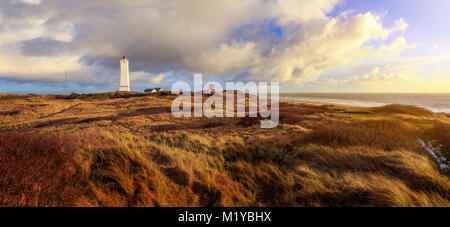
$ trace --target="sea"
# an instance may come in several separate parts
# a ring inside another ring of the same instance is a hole
[[[397,104],[412,105],[425,108],[438,113],[450,113],[450,93],[377,93],[281,93],[279,99],[304,101],[346,105],[369,107],[374,107],[392,104]]]

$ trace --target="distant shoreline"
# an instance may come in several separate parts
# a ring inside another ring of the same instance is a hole
[[[444,93],[440,94],[436,93],[432,94],[418,93],[284,93],[280,95],[280,99],[287,101],[296,101],[308,103],[312,103],[327,104],[343,106],[366,107],[368,108],[384,106],[394,104],[399,104],[415,106],[427,109],[436,113],[450,113],[450,93]]]

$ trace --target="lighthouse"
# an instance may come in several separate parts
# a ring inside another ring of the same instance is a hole
[[[120,60],[120,86],[119,91],[130,91],[129,72],[129,62],[126,57],[127,56],[123,56],[122,60]]]

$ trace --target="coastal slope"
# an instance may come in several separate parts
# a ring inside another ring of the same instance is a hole
[[[260,118],[173,118],[170,107],[174,96],[168,94],[120,93],[61,96],[53,95],[0,95],[0,206],[7,206],[450,206],[450,183],[448,174],[421,144],[419,139],[437,150],[448,161],[450,148],[449,140],[450,117],[411,106],[395,105],[373,108],[350,107],[282,101],[280,105],[280,122],[278,127],[271,129],[260,129]]]

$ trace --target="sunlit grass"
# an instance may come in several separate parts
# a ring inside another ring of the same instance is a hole
[[[170,112],[171,96],[140,95],[121,97],[111,93],[112,97],[102,94],[100,98],[85,97],[70,99],[47,96],[0,95],[0,159],[3,163],[0,167],[0,205],[5,206],[450,206],[450,180],[417,142],[417,138],[432,140],[442,145],[442,152],[447,155],[449,150],[448,117],[408,106],[392,106],[376,109],[285,103],[280,103],[280,126],[274,129],[260,129],[258,119],[242,118],[173,118]]]

